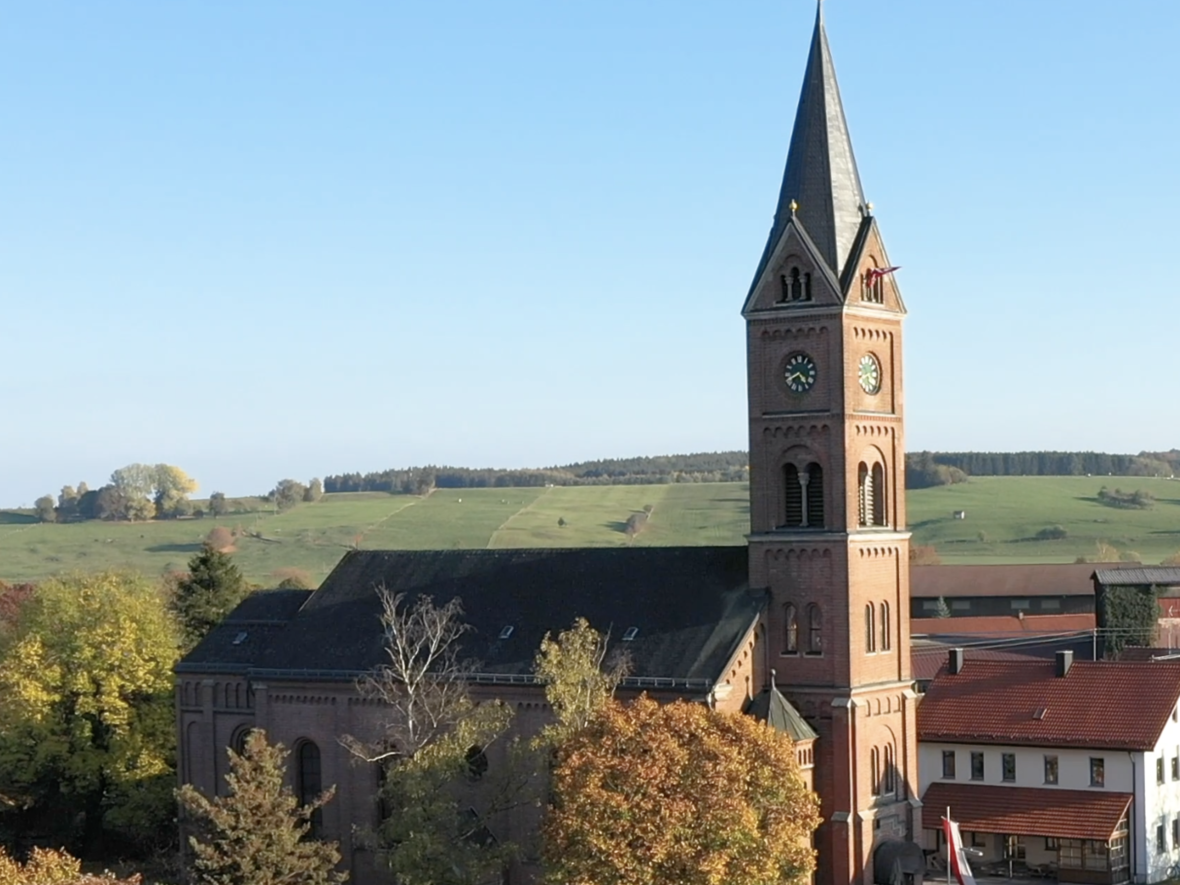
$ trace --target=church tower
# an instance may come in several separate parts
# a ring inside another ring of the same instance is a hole
[[[769,588],[768,652],[780,689],[817,730],[815,783],[822,802],[817,881],[826,885],[873,882],[872,851],[884,840],[912,840],[916,834],[917,748],[909,630],[909,534],[905,529],[903,408],[901,333],[905,311],[871,207],[863,195],[820,9],[817,16],[775,218],[742,313],[747,321],[751,530],[749,537],[751,586]]]

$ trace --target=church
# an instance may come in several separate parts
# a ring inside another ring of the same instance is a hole
[[[290,775],[297,794],[308,798],[334,783],[338,793],[317,825],[324,837],[340,841],[345,864],[359,885],[382,880],[357,831],[378,822],[377,772],[353,763],[338,739],[371,732],[381,711],[356,691],[355,680],[383,660],[378,587],[444,602],[459,596],[470,631],[463,652],[482,663],[471,690],[515,706],[518,728],[533,729],[545,720],[544,693],[530,672],[541,637],[584,617],[627,652],[632,667],[620,693],[699,701],[720,710],[756,714],[793,736],[802,768],[822,800],[816,881],[825,885],[867,885],[921,875],[915,688],[910,668],[909,534],[905,529],[902,342],[903,305],[878,226],[860,181],[821,13],[817,15],[774,220],[742,308],[747,328],[750,483],[750,529],[747,545],[735,547],[406,551],[351,551],[317,590],[258,592],[245,601],[175,668],[180,778],[210,792],[223,788],[228,748],[257,726],[292,750]]]

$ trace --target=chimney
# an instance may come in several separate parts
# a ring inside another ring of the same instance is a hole
[[[960,648],[954,648],[949,651],[948,673],[952,675],[958,674],[962,671],[964,664],[964,649]]]
[[[1056,677],[1063,677],[1067,675],[1073,663],[1073,650],[1063,650],[1056,653]]]

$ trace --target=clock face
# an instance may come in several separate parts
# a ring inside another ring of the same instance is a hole
[[[808,355],[804,353],[797,353],[789,356],[785,364],[784,377],[786,385],[794,393],[805,393],[813,387],[817,378],[817,368],[814,360]]]
[[[858,373],[858,379],[861,387],[866,393],[875,394],[879,392],[881,385],[881,374],[880,365],[876,357],[871,354],[866,354],[859,360]]]

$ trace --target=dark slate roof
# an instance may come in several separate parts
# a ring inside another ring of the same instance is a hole
[[[1095,571],[1120,570],[1137,567],[1139,563],[1081,563],[1073,564],[934,565],[923,565],[910,568],[911,598],[1014,597],[1048,596],[1052,597],[1075,596],[1094,597],[1092,578]]]
[[[279,636],[312,594],[310,590],[269,590],[254,592],[240,604],[189,653],[177,666],[177,671],[228,671],[243,672],[256,662],[275,638]]]
[[[1140,567],[1119,569],[1105,568],[1099,568],[1094,571],[1093,576],[1097,583],[1104,586],[1149,585],[1180,585],[1180,567]]]
[[[790,205],[793,200],[798,204],[797,215],[835,276],[840,277],[861,227],[864,214],[865,200],[853,152],[822,16],[822,7],[817,16],[773,226],[751,288],[756,287],[792,215]]]
[[[704,685],[715,682],[765,605],[765,593],[748,590],[748,552],[745,546],[725,547],[414,551],[355,551],[348,553],[288,624],[253,661],[253,672],[270,677],[350,678],[383,662],[378,587],[444,602],[458,596],[463,602],[464,620],[474,629],[464,637],[464,654],[481,662],[482,675],[491,678],[527,678],[543,634],[568,628],[577,617],[585,617],[598,631],[610,631],[612,647],[625,649],[631,659],[631,684],[655,679]],[[181,666],[213,662],[203,643]],[[626,631],[638,627],[634,640],[622,641]],[[507,639],[499,639],[506,627],[514,628]]]
[[[788,700],[772,685],[750,700],[745,710],[746,714],[760,721],[765,722],[777,731],[788,735],[796,742],[818,739],[818,735]]]

